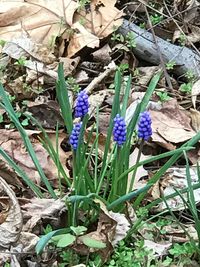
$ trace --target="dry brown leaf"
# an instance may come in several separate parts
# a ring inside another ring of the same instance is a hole
[[[101,257],[104,262],[106,262],[110,255],[113,250],[112,241],[115,235],[115,234],[117,223],[113,218],[111,214],[108,211],[104,203],[97,199],[95,199],[95,202],[99,204],[101,209],[100,211],[98,223],[96,231],[91,232],[83,236],[86,236],[102,242],[106,244],[106,248],[102,249],[98,249],[90,248],[84,245],[82,241],[82,237],[78,237],[77,243],[73,245],[73,249],[79,253],[79,254],[86,255],[90,252],[98,251],[98,254],[102,256]]]
[[[109,64],[107,63],[111,62],[112,59],[110,55],[111,51],[111,49],[109,45],[107,44],[103,46],[103,47],[92,53],[94,61],[101,62],[105,63],[103,64]]]
[[[64,57],[60,57],[60,62],[63,62],[63,68],[65,77],[71,75],[76,68],[79,63],[81,58],[79,57],[77,57],[72,59]]]
[[[110,34],[122,24],[122,19],[123,11],[119,11],[115,6],[116,1],[110,0],[92,0],[90,4],[90,12],[86,11],[86,9],[82,9],[75,13],[72,28],[76,30],[71,39],[67,50],[68,52],[68,57],[71,57],[79,51],[85,46],[93,48],[99,46],[99,39],[105,38]],[[80,20],[84,20],[83,26],[80,22]],[[77,32],[78,29],[78,34]]]
[[[86,12],[85,10],[81,10],[81,11],[76,13],[74,18],[74,22],[80,21],[83,17],[85,21],[84,26],[84,27],[94,35],[100,38],[100,39],[106,37],[113,32],[113,30],[117,28],[122,24],[122,20],[121,18],[123,15],[123,11],[118,10],[115,6],[116,2],[116,0],[92,0],[90,4],[90,8],[91,12]]]
[[[139,77],[137,83],[139,85],[141,85],[146,86],[149,82],[155,73],[157,72],[158,68],[157,66],[153,66],[149,67],[139,67],[138,69],[139,73]]]
[[[115,246],[122,240],[126,237],[127,233],[128,232],[130,228],[130,224],[126,218],[124,214],[119,213],[115,213],[111,211],[110,210],[109,214],[117,223],[116,227],[115,234],[111,243],[112,243],[113,246]]]
[[[20,206],[18,202],[14,192],[4,180],[0,177],[0,185],[1,187],[8,196],[10,200],[10,203],[9,210],[6,217],[4,222],[1,223],[0,228],[0,246],[4,248],[8,248],[11,244],[15,243],[18,239],[22,229],[23,221],[21,210]]]
[[[55,226],[55,223],[58,227],[59,225],[60,219],[59,214],[60,214],[66,209],[65,202],[60,199],[55,200],[53,199],[44,199],[32,198],[29,202],[22,205],[21,207],[23,214],[24,221],[23,230],[25,232],[32,232],[35,227],[40,225],[43,218],[48,219],[50,224]]]
[[[166,255],[168,250],[172,245],[172,243],[162,244],[164,243],[157,243],[150,240],[144,240],[144,247],[145,247],[149,250],[153,250],[153,254],[155,254],[157,256],[162,256]]]
[[[199,42],[200,40],[200,30],[199,26],[196,26],[192,25],[191,27],[190,25],[190,30],[188,34],[187,33],[187,38],[188,42],[195,43]]]
[[[200,130],[200,112],[194,109],[190,109],[191,124],[193,128],[196,132],[199,132]]]
[[[153,131],[152,140],[155,141],[157,140],[157,136],[158,134],[162,137],[164,141],[162,142],[166,141],[174,143],[178,143],[186,141],[193,137],[196,133],[195,132],[192,128],[190,124],[190,119],[179,107],[176,100],[174,99],[173,99],[163,104],[163,106],[161,110],[150,110],[151,115],[152,119],[152,127]]]
[[[165,198],[167,196],[176,192],[175,189],[180,190],[188,187],[186,175],[186,169],[184,168],[178,168],[174,167],[169,169],[168,170],[162,178],[160,184],[160,190]],[[168,204],[169,207],[173,210],[182,210],[186,207],[185,206],[180,196],[175,196],[177,197],[171,198],[166,200]],[[190,167],[191,183],[194,184],[198,182],[197,167]],[[200,199],[200,189],[195,189],[194,192],[194,196],[196,203],[199,203]],[[162,202],[155,208],[156,212],[162,211],[162,210],[166,208],[166,206],[164,202]],[[183,194],[182,195],[182,196],[185,200],[187,203],[187,193]]]
[[[15,162],[17,162],[20,167],[24,170],[32,181],[39,185],[41,184],[41,179],[39,174],[33,162],[26,149],[19,133],[15,131],[11,130],[5,130],[1,129],[1,133],[0,144],[1,146]],[[57,168],[45,149],[42,144],[38,141],[37,136],[42,132],[36,131],[27,130],[27,133],[32,143],[38,160],[46,175],[53,185],[54,187],[58,187],[58,173]],[[61,133],[59,140],[59,145],[60,145],[64,137]],[[65,162],[68,155],[65,152]],[[63,166],[65,166],[63,158],[62,160]],[[51,133],[55,136],[55,132]],[[53,136],[52,139],[53,141]],[[54,148],[55,150],[55,145]],[[61,150],[60,153],[61,155]]]
[[[79,51],[86,46],[92,48],[98,47],[99,45],[99,38],[93,34],[88,31],[84,26],[79,23],[81,22],[75,22],[72,27],[75,31],[71,39],[67,49],[68,55],[69,58],[73,56]]]
[[[191,93],[192,97],[191,96],[192,100],[192,101],[194,109],[196,109],[196,101],[197,97],[200,93],[200,80],[197,81],[193,84]],[[200,37],[200,34],[199,35]]]
[[[77,71],[74,77],[76,81],[76,83],[80,83],[87,82],[89,81],[89,77],[87,72],[83,70],[79,70],[81,71]]]
[[[28,106],[28,110],[37,121],[46,129],[50,129],[54,130],[56,127],[57,122],[59,125],[60,126],[64,126],[64,122],[61,115],[60,114],[59,106],[57,102],[52,100],[41,104],[37,102],[37,98],[34,102],[29,102],[27,106]]]
[[[29,0],[25,1],[21,0],[22,1],[14,2],[12,1],[0,2],[0,34],[2,39],[8,41],[15,37],[21,36],[22,29],[28,33],[30,37],[34,39],[37,43],[49,44],[53,37],[57,36],[63,33],[66,28],[66,26],[61,22],[64,17],[65,22],[72,26],[72,21],[74,13],[78,6],[77,2],[70,0],[59,0],[55,1],[47,0]]]

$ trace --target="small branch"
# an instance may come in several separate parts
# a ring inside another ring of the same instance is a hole
[[[105,78],[110,75],[110,73],[114,72],[115,71],[117,67],[113,61],[107,66],[106,70],[97,77],[93,79],[91,83],[85,88],[85,92],[86,90],[87,94],[91,94],[91,93],[93,90],[97,85],[98,84]]]
[[[165,62],[164,62],[162,54],[159,46],[158,43],[154,30],[152,26],[152,24],[150,18],[149,13],[146,6],[144,6],[145,11],[147,16],[149,25],[150,25],[152,34],[155,44],[156,45],[160,60],[160,64],[162,68],[168,85],[171,92],[173,92],[173,87],[171,82],[170,77],[166,69]]]

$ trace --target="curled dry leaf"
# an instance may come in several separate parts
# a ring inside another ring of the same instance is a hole
[[[108,64],[111,60],[112,59],[110,55],[111,51],[111,49],[109,45],[107,44],[103,46],[103,47],[92,53],[94,61],[101,62],[105,63],[103,64]]]
[[[185,114],[179,107],[176,100],[174,99],[163,104],[163,106],[161,110],[150,110],[150,112],[152,119],[152,127],[153,131],[152,140],[156,142],[163,143],[170,142],[174,143],[178,143],[186,141],[193,137],[196,133],[195,132],[192,128],[190,124],[190,117]],[[159,140],[158,138],[159,135]]]
[[[192,103],[195,110],[196,108],[196,101],[197,97],[200,93],[200,80],[197,81],[193,84],[191,93],[192,97],[191,97],[192,99]]]
[[[119,242],[119,241],[123,240],[126,236],[126,235],[130,228],[130,224],[126,218],[124,214],[119,213],[115,213],[111,211],[109,213],[112,218],[117,222],[115,234],[111,243],[112,243],[113,246],[116,246]]]
[[[48,219],[49,223],[52,225],[59,224],[56,226],[60,226],[59,225],[60,220],[59,215],[66,209],[65,202],[60,199],[55,200],[53,199],[44,199],[32,198],[29,202],[22,205],[21,207],[23,214],[24,221],[23,230],[25,232],[32,232],[35,227],[40,225],[42,219]]]
[[[100,211],[98,223],[96,231],[91,232],[85,235],[78,238],[77,243],[73,245],[73,249],[79,253],[84,255],[88,255],[89,252],[93,252],[98,251],[98,254],[102,256],[101,257],[104,262],[106,262],[110,255],[113,250],[112,241],[115,235],[115,234],[117,223],[111,214],[107,210],[105,205],[100,201],[96,199],[95,202],[99,203],[100,205],[101,210]],[[91,238],[97,241],[100,241],[106,244],[106,247],[101,249],[94,248],[90,248],[83,244],[83,238]]]
[[[90,4],[90,13],[87,9],[82,9],[75,13],[74,18],[74,23],[72,26],[72,28],[80,32],[73,34],[68,47],[68,57],[71,57],[85,46],[93,48],[99,46],[99,39],[105,38],[110,34],[122,24],[122,19],[123,11],[118,10],[115,6],[116,1],[110,0],[92,0]],[[80,23],[81,20],[84,20],[84,24],[82,26]]]
[[[137,85],[140,85],[147,86],[149,82],[153,76],[157,72],[158,68],[157,66],[153,66],[149,67],[139,67],[138,69],[139,73],[138,82],[137,80]]]
[[[17,162],[20,167],[24,170],[32,181],[40,186],[41,182],[40,176],[29,154],[26,149],[19,133],[15,131],[11,130],[7,130],[1,129],[0,132],[1,133],[0,144],[1,146],[15,162]],[[44,172],[49,180],[50,180],[54,187],[58,187],[58,173],[57,168],[47,152],[41,143],[39,142],[38,137],[42,132],[36,131],[26,130],[27,133],[33,145],[34,150],[42,168],[43,168]],[[58,139],[60,155],[60,160],[64,167],[67,174],[69,173],[66,167],[66,161],[68,154],[64,153],[61,148],[60,145],[65,136],[66,135],[61,133]],[[56,135],[54,131],[53,131],[51,136],[51,140],[54,141],[53,145],[55,150],[56,146],[55,143]]]
[[[98,47],[99,45],[99,38],[88,31],[84,26],[79,23],[81,22],[75,22],[77,23],[73,24],[73,28],[75,32],[72,37],[69,44],[67,49],[69,58],[73,56],[79,51],[86,46],[92,48]]]
[[[5,181],[0,177],[0,184],[3,189],[8,196],[10,200],[10,207],[4,222],[0,224],[0,246],[4,248],[8,248],[9,246],[17,241],[21,232],[23,223],[22,215],[20,206],[18,202],[14,192],[13,191]]]
[[[191,124],[193,128],[196,132],[199,132],[200,130],[200,112],[194,109],[190,109]]]
[[[123,11],[118,10],[115,6],[116,2],[116,0],[92,0],[90,4],[90,12],[85,11],[87,10],[82,9],[75,14],[74,18],[74,22],[81,21],[79,20],[84,18],[85,22],[84,27],[89,31],[100,39],[106,37],[113,32],[113,30],[118,28],[122,23],[122,19],[121,18],[123,15]]]
[[[153,250],[153,254],[155,254],[155,256],[162,256],[166,255],[168,250],[172,245],[172,243],[163,244],[154,242],[155,241],[148,240],[144,240],[144,247],[145,247],[149,250]]]
[[[160,183],[160,190],[165,197],[175,192],[174,188],[176,188],[176,190],[180,190],[188,187],[186,175],[186,169],[184,168],[170,168],[165,174]],[[167,201],[168,205],[171,209],[172,210],[182,210],[186,207],[185,206],[182,200],[179,196],[176,196],[176,197],[168,199]],[[190,167],[191,183],[193,184],[198,183],[197,167]],[[200,197],[200,189],[195,189],[194,192],[194,196],[196,203],[199,203]],[[156,212],[159,212],[166,208],[165,202],[161,202],[155,209]],[[182,195],[182,196],[185,200],[187,203],[187,193],[183,194]]]
[[[15,245],[15,248],[18,244],[19,245],[22,247],[22,251],[25,253],[31,253],[35,252],[35,247],[40,238],[36,235],[32,233],[28,232],[26,232],[22,231],[20,235],[19,239]]]
[[[26,31],[32,39],[39,43],[48,44],[51,39],[52,41],[52,36],[58,36],[58,34],[62,34],[67,27],[61,22],[64,17],[65,22],[72,26],[73,15],[78,6],[77,2],[70,0],[59,0],[55,1],[49,0],[28,0],[26,1],[22,0],[20,1],[4,1],[0,3],[0,34],[2,39],[8,41],[15,37],[19,37],[22,30]]]

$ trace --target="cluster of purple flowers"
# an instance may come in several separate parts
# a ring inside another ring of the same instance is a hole
[[[116,145],[121,146],[125,143],[126,139],[126,126],[124,118],[122,117],[121,117],[118,113],[114,119],[114,124],[113,133],[114,141],[118,144]]]
[[[86,92],[85,91],[81,91],[78,95],[75,108],[75,117],[77,118],[81,117],[81,118],[85,116],[88,112],[89,108],[88,96]]]
[[[81,128],[82,124],[82,122],[78,123],[77,122],[74,126],[70,136],[70,143],[74,150],[76,150],[78,146],[78,142]]]
[[[146,111],[142,113],[141,114],[138,125],[138,137],[141,138],[146,141],[151,137],[152,133],[152,129],[151,125],[152,123],[150,115],[151,114],[147,111]]]
[[[152,130],[151,126],[152,122],[151,119],[150,114],[148,111],[144,111],[146,112],[141,113],[138,125],[138,137],[146,141],[150,138],[152,134]],[[126,139],[126,126],[124,118],[117,114],[115,118],[114,119],[113,138],[116,143],[120,147],[125,143]],[[86,92],[85,91],[81,91],[78,95],[75,108],[75,117],[78,118],[82,118],[88,113],[89,107],[88,96]],[[75,124],[71,133],[70,138],[70,143],[74,150],[76,150],[78,146],[78,143],[82,122]]]
[[[151,137],[152,133],[152,129],[151,125],[152,123],[151,119],[150,114],[148,111],[144,111],[146,112],[141,113],[138,125],[138,137],[146,141]],[[118,144],[116,145],[121,146],[125,143],[126,139],[126,126],[124,118],[117,114],[114,120],[114,124],[113,133],[114,141]]]
[[[77,97],[75,109],[75,117],[78,118],[82,118],[88,113],[89,107],[88,95],[87,94],[85,91],[81,91],[78,95]],[[82,124],[81,122],[75,124],[71,133],[69,141],[74,150],[76,150],[78,146],[78,142],[81,128]]]

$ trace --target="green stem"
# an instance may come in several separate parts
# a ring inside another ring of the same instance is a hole
[[[140,158],[141,156],[144,143],[144,140],[142,140],[140,144],[140,145],[136,161],[135,166],[131,180],[129,188],[129,191],[127,192],[131,192],[133,189],[133,187],[134,183],[137,170],[138,167],[137,166],[140,160]]]
[[[103,170],[102,171],[102,172],[98,186],[97,191],[96,189],[96,194],[98,195],[101,189],[105,174],[109,164],[111,161],[113,154],[115,154],[114,150],[116,149],[116,146],[113,146],[112,150],[110,154],[109,158],[106,163]]]

